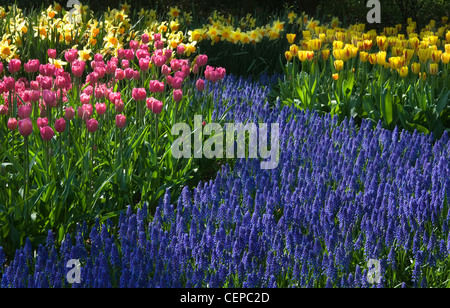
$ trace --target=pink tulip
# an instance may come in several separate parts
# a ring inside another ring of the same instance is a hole
[[[147,71],[149,70],[150,58],[142,58],[140,59],[139,60],[139,66],[142,71]]]
[[[124,72],[125,72],[125,77],[127,80],[131,80],[133,78],[134,74],[134,70],[131,68],[126,68]]]
[[[180,89],[182,85],[183,79],[179,77],[174,77],[172,81],[172,88],[175,89]]]
[[[142,33],[141,39],[144,44],[147,44],[149,42],[150,38],[150,36],[148,34],[144,33],[143,35]]]
[[[55,130],[59,133],[61,133],[65,131],[66,129],[66,120],[64,118],[60,118],[55,121]]]
[[[129,43],[129,45],[132,50],[136,50],[139,46],[139,42],[135,40],[131,40]]]
[[[147,99],[146,104],[148,109],[151,110],[152,110],[152,112],[156,114],[160,114],[162,110],[163,104],[161,101],[154,99],[156,98],[151,97]]]
[[[8,107],[5,105],[0,105],[0,115],[6,115],[8,111]]]
[[[198,91],[203,91],[205,88],[205,81],[202,79],[198,79],[196,83],[196,87]]]
[[[42,139],[46,141],[50,141],[53,137],[54,136],[54,132],[52,128],[48,126],[38,128],[40,129],[40,134]]]
[[[16,118],[9,118],[7,124],[8,129],[12,131],[13,131],[17,128],[18,122]]]
[[[15,89],[15,79],[12,77],[4,77],[3,80],[5,88],[8,91],[10,91]]]
[[[154,36],[154,41],[157,41],[161,40],[161,33],[155,33]]]
[[[126,116],[122,114],[117,114],[115,118],[115,123],[118,128],[122,128],[125,127],[126,123]]]
[[[161,82],[157,80],[151,80],[149,83],[149,88],[152,93],[162,93],[164,90],[164,82]]]
[[[166,57],[162,55],[160,55],[152,57],[152,62],[158,67],[162,67],[162,65],[163,65],[167,62],[167,58]]]
[[[180,89],[175,89],[173,92],[173,98],[175,102],[180,102],[182,100],[183,94],[182,90]]]
[[[30,118],[27,118],[23,119],[18,122],[19,132],[23,137],[26,137],[30,135],[31,134],[33,130],[33,126],[32,122]]]
[[[124,104],[122,99],[118,99],[114,104],[115,106],[116,112],[120,113],[121,112],[124,110]]]
[[[132,61],[134,58],[135,54],[133,50],[134,49],[126,49],[125,52],[125,57],[128,61]]]
[[[133,88],[132,91],[132,98],[137,101],[142,101],[146,99],[146,92],[145,88]]]
[[[86,122],[86,124],[88,132],[93,133],[97,130],[98,126],[98,121],[96,119],[92,118],[90,119]]]
[[[64,116],[67,121],[69,121],[73,119],[75,115],[75,111],[74,111],[73,107],[69,107],[71,106],[65,108],[65,116]]]
[[[95,107],[97,114],[101,116],[102,115],[106,112],[106,104],[104,103],[96,103]]]
[[[49,58],[55,59],[57,57],[57,53],[56,49],[48,49],[47,52]]]
[[[40,64],[38,59],[31,59],[26,63],[24,65],[24,70],[29,73],[34,73],[38,71],[39,70],[39,66]]]
[[[161,71],[164,76],[166,76],[170,75],[171,71],[171,68],[166,65],[165,63],[161,68]]]
[[[67,62],[72,63],[77,59],[78,55],[78,50],[76,49],[71,49],[67,51],[66,51],[64,55],[65,58]]]
[[[37,120],[37,126],[39,127],[43,127],[48,126],[48,118],[44,117],[46,118],[41,118],[40,116]]]
[[[123,70],[119,68],[117,68],[115,72],[115,79],[119,80],[123,80],[125,78],[125,74]]]
[[[33,102],[38,102],[40,97],[40,91],[38,90],[30,90],[30,101]]]
[[[206,65],[208,60],[208,59],[207,55],[203,54],[201,54],[197,56],[195,61],[200,67]]]
[[[148,51],[140,48],[136,52],[136,56],[139,60],[143,58],[150,58],[150,55]],[[143,46],[148,46],[146,45],[145,45]]]
[[[56,107],[57,103],[56,98],[56,93],[50,90],[43,90],[43,94],[42,95],[43,99],[46,104],[47,105],[51,107]]]
[[[44,90],[49,90],[51,89],[53,84],[53,80],[52,77],[48,76],[45,76],[41,78],[40,81],[41,88]]]
[[[183,45],[178,45],[177,48],[177,52],[180,56],[181,55],[185,52],[185,46]]]
[[[18,110],[18,115],[20,119],[24,119],[29,117],[32,111],[31,105],[22,105]]]
[[[21,61],[18,59],[11,59],[8,66],[8,70],[10,73],[14,73],[20,71],[21,65]]]

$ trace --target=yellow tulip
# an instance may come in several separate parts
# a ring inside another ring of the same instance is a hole
[[[411,64],[411,71],[415,74],[419,74],[421,66],[420,63],[415,62]]]
[[[386,52],[384,51],[379,51],[377,54],[377,64],[380,65],[384,65],[386,62]]]
[[[338,71],[339,71],[343,69],[344,62],[341,60],[335,60],[334,62],[334,66],[337,72]]]
[[[441,59],[444,64],[448,64],[450,60],[450,53],[446,52],[441,55]]]
[[[429,49],[427,48],[423,49],[418,49],[419,62],[420,61],[422,63],[426,63],[429,57]]]
[[[287,35],[286,33],[286,37],[289,43],[289,44],[293,44],[294,40],[295,42],[296,34],[292,33],[288,33]]]
[[[339,78],[339,74],[337,73],[333,73],[332,76],[333,80],[338,80]]]
[[[326,61],[329,57],[330,53],[330,50],[328,49],[324,49],[321,51],[322,59]]]
[[[364,50],[367,51],[371,49],[372,47],[372,40],[364,40],[363,43]]]
[[[286,51],[285,53],[285,57],[288,62],[292,60],[293,57],[291,52],[290,51]]]
[[[311,40],[310,40],[308,45],[310,49],[315,50],[319,50],[321,47],[322,43],[320,39],[313,39]]]
[[[445,44],[445,51],[446,53],[450,53],[450,44]]]
[[[360,59],[360,61],[364,63],[368,61],[369,55],[369,53],[364,51],[362,51],[359,53]]]
[[[429,73],[432,75],[436,75],[438,72],[438,64],[436,63],[430,63],[429,66]]]
[[[447,44],[448,43],[450,43],[450,32],[449,30],[446,34],[445,38],[446,37]]]
[[[398,71],[399,75],[403,78],[407,76],[408,74],[408,67],[406,66],[401,67]]]
[[[375,53],[371,54],[369,54],[369,62],[374,65],[375,64],[377,63],[377,54]]]
[[[292,44],[290,47],[290,48],[289,52],[290,51],[292,55],[297,55],[298,53],[299,48],[296,44]]]
[[[306,60],[307,59],[307,55],[305,50],[299,50],[298,53],[298,57],[302,62]]]
[[[407,59],[405,60],[410,61],[412,58],[414,54],[414,50],[410,49],[404,49],[403,52],[403,56]]]
[[[438,63],[441,60],[442,50],[433,50],[431,54],[431,58],[434,63]]]

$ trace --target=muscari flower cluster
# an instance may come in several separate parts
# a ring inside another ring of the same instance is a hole
[[[240,79],[227,77],[224,82],[229,92],[217,93],[218,110],[236,104],[229,117],[238,121],[244,113],[244,119],[258,119],[267,123],[276,122],[280,124],[280,162],[277,169],[261,171],[258,159],[237,159],[233,171],[226,165],[215,179],[201,183],[192,190],[185,187],[175,204],[170,202],[170,190],[166,192],[155,212],[150,214],[145,205],[134,212],[131,207],[121,215],[117,226],[108,221],[104,224],[97,223],[89,232],[86,225],[79,225],[74,235],[67,234],[65,241],[57,247],[50,231],[47,242],[33,252],[30,242],[16,252],[15,257],[2,271],[1,287],[285,287],[362,287],[427,286],[434,270],[448,262],[450,247],[448,224],[450,217],[447,200],[450,190],[450,142],[446,132],[440,140],[433,142],[433,136],[394,130],[389,131],[364,120],[359,128],[350,120],[339,123],[328,115],[322,117],[313,112],[287,108],[272,108],[263,97],[268,94],[269,86],[262,93]],[[66,263],[71,259],[79,259],[81,263],[81,283],[68,284]],[[380,280],[375,285],[367,281],[368,263],[370,259],[380,260]],[[395,270],[397,285],[392,285]],[[243,92],[249,99],[239,99]],[[0,264],[4,257],[0,248]],[[233,98],[238,84],[241,88]]]

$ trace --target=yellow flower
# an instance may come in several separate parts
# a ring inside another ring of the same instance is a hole
[[[170,9],[168,13],[169,17],[173,18],[177,18],[179,15],[181,11],[179,10],[177,6],[173,7],[170,7]]]
[[[344,62],[341,60],[335,60],[334,62],[334,66],[337,72],[338,71],[339,71],[343,69]]]
[[[384,51],[379,51],[377,54],[377,64],[380,65],[384,65],[386,62],[386,52]]]
[[[360,58],[360,61],[364,63],[368,61],[369,55],[369,53],[365,51],[361,51],[359,54]]]
[[[277,21],[274,21],[272,27],[277,30],[280,31],[282,31],[284,27],[284,22],[285,24],[284,20],[283,22],[278,21],[280,20],[275,20]]]
[[[293,44],[294,40],[295,42],[296,34],[292,33],[288,33],[287,35],[286,33],[286,37],[289,43],[289,44]]]
[[[399,69],[398,70],[399,75],[403,78],[407,76],[408,74],[408,68],[407,66],[403,66]]]
[[[49,63],[53,64],[57,69],[63,68],[67,63],[68,62],[65,62],[59,59],[55,59],[49,58]]]
[[[290,54],[297,55],[298,53],[299,47],[295,44],[291,44],[293,45],[290,45],[290,50],[288,50],[292,53]]]
[[[84,47],[83,50],[79,50],[78,54],[79,56],[79,60],[82,61],[90,61],[91,59],[91,53],[92,53],[91,49],[86,49],[86,47]]]
[[[332,76],[333,80],[338,80],[339,78],[339,74],[337,73],[333,73]]]
[[[185,49],[185,53],[188,57],[193,53],[196,51],[196,47],[195,46],[196,42],[194,40],[194,42],[186,44],[185,47],[186,47]]]
[[[449,30],[446,34],[445,38],[446,38],[447,43],[449,43],[450,45],[450,32]]]
[[[404,49],[403,52],[403,56],[407,59],[405,60],[410,61],[412,58],[414,54],[414,50],[410,49]]]
[[[429,66],[429,73],[432,75],[436,75],[438,72],[438,63],[430,63]]]
[[[434,63],[438,63],[441,60],[442,50],[433,50],[431,54],[431,58]]]
[[[420,71],[421,66],[420,63],[415,62],[411,64],[411,70],[414,74],[418,74]]]
[[[441,58],[441,59],[444,64],[448,64],[450,60],[450,53],[446,52],[444,53],[442,53]]]
[[[298,53],[298,57],[302,62],[306,60],[307,58],[307,54],[305,50],[299,50]]]
[[[330,53],[330,50],[328,49],[325,49],[321,50],[322,59],[326,61],[329,57]]]
[[[313,39],[309,41],[308,45],[310,49],[314,50],[318,50],[320,49],[322,45],[322,41],[319,39]]]
[[[288,62],[292,60],[293,56],[291,52],[290,51],[286,51],[285,53],[285,57]]]
[[[418,53],[419,61],[422,63],[426,63],[429,57],[430,53],[430,49],[426,48],[421,48],[423,49],[418,49]]]

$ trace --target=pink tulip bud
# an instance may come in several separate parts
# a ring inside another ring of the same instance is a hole
[[[198,91],[203,91],[205,88],[205,81],[202,79],[198,79],[196,83],[196,87]]]
[[[49,58],[54,59],[57,57],[57,53],[56,49],[48,49],[47,52]]]
[[[65,131],[66,129],[66,120],[64,118],[60,118],[55,121],[55,130],[59,133],[61,133]]]
[[[183,81],[183,79],[179,77],[174,77],[172,81],[172,88],[175,89],[180,89]]]
[[[97,114],[101,116],[102,115],[106,112],[106,104],[104,103],[96,103],[95,107]]]
[[[7,91],[10,91],[15,89],[15,79],[12,77],[4,77],[3,80],[5,87]]]
[[[139,60],[139,66],[142,71],[147,71],[149,70],[150,58],[142,58],[140,59]]]
[[[48,126],[38,128],[40,129],[40,134],[42,139],[46,141],[50,141],[53,137],[54,136],[54,132],[52,128]]]
[[[125,78],[125,74],[123,70],[119,68],[117,68],[115,72],[115,79],[119,80],[123,80]]]
[[[18,110],[18,115],[20,119],[24,119],[29,117],[32,111],[31,105],[22,105]]]
[[[161,101],[154,99],[156,98],[151,97],[147,99],[146,104],[148,109],[152,110],[152,112],[156,114],[160,114],[161,112],[163,107],[163,103]]]
[[[177,52],[180,56],[181,55],[185,52],[185,46],[181,44],[177,46]]]
[[[161,33],[155,33],[154,36],[154,41],[157,41],[161,40]]]
[[[67,51],[66,51],[64,55],[65,58],[67,62],[72,63],[77,59],[78,55],[78,50],[76,49],[71,49]]]
[[[37,126],[39,127],[43,127],[48,126],[48,118],[44,117],[46,118],[41,118],[40,116],[37,120]]]
[[[39,64],[40,66],[39,60],[35,59],[31,59],[26,63],[24,65],[24,70],[29,73],[34,73],[38,71],[39,69]]]
[[[120,113],[121,112],[124,110],[124,104],[122,99],[119,99],[115,102],[115,106],[116,112]]]
[[[124,72],[125,72],[125,77],[127,80],[131,80],[134,76],[134,70],[131,68],[126,68]]]
[[[136,50],[139,46],[139,42],[135,40],[131,40],[129,43],[129,45],[132,50]]]
[[[15,118],[9,118],[7,124],[8,129],[12,131],[16,130],[18,123],[17,119]]]
[[[175,102],[180,102],[182,100],[183,94],[182,90],[180,89],[175,89],[173,92],[173,98]]]
[[[134,49],[126,49],[125,52],[125,57],[128,61],[132,61],[134,58],[135,54],[133,50]]]
[[[141,39],[144,44],[147,44],[149,42],[150,38],[150,36],[148,34],[144,33],[143,35],[142,33]]]
[[[122,128],[125,127],[126,123],[126,116],[122,114],[117,114],[115,118],[115,123],[118,128]]]
[[[11,59],[8,66],[8,70],[10,73],[14,73],[20,71],[21,65],[21,61],[18,59]]]
[[[161,82],[157,80],[151,80],[149,83],[149,88],[152,93],[162,93],[164,90],[164,82]]]
[[[31,102],[35,102],[39,101],[40,95],[40,91],[38,90],[30,90],[30,100]]]
[[[90,119],[86,122],[86,124],[88,132],[93,133],[97,130],[98,126],[98,121],[96,119],[92,118]]]
[[[56,98],[56,93],[50,90],[43,90],[43,99],[46,104],[47,105],[51,107],[56,107],[57,103]]]
[[[0,105],[0,115],[6,115],[8,111],[8,107],[5,105]]]
[[[64,116],[67,121],[69,121],[73,119],[75,115],[75,111],[74,111],[73,107],[69,107],[71,106],[65,108],[65,116]]]
[[[132,91],[132,98],[137,101],[141,101],[145,100],[146,96],[146,92],[145,88],[133,88]]]
[[[32,122],[30,118],[27,118],[23,119],[18,122],[19,132],[22,136],[26,137],[30,135],[31,134],[33,130],[33,126]]]
[[[161,68],[161,71],[164,76],[166,76],[170,75],[171,71],[171,68],[166,65],[165,63]]]

